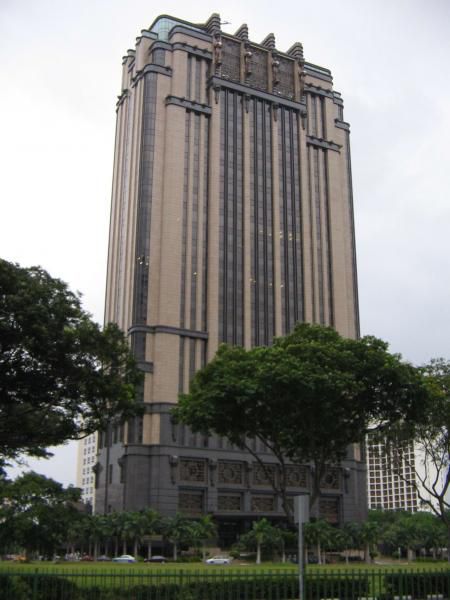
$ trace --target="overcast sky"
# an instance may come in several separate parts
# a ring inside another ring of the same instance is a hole
[[[0,257],[28,266],[39,265],[83,293],[85,308],[102,323],[115,123],[115,99],[120,91],[121,57],[133,46],[136,36],[163,12],[202,23],[214,12],[220,12],[223,21],[232,22],[223,29],[232,33],[243,23],[248,23],[251,40],[260,41],[270,32],[275,33],[278,48],[285,52],[295,41],[303,42],[306,60],[332,69],[335,89],[343,94],[345,119],[350,123],[362,334],[373,334],[388,341],[393,350],[418,365],[438,356],[450,357],[449,257],[450,187],[450,0],[322,0],[318,1],[228,0],[223,6],[203,1],[189,4],[172,0],[159,3],[135,0],[0,0],[0,69],[2,89],[0,96]],[[29,463],[34,468],[65,483],[75,482],[75,454],[73,444],[56,451],[55,460]]]

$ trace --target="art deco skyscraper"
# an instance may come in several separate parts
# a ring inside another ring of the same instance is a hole
[[[263,470],[248,456],[223,440],[195,435],[171,422],[170,410],[196,370],[213,357],[221,341],[247,347],[270,344],[274,337],[288,333],[298,321],[330,324],[347,337],[358,336],[358,308],[348,123],[344,122],[342,96],[333,90],[330,70],[305,62],[301,44],[295,43],[286,53],[278,50],[273,33],[257,44],[249,40],[247,26],[242,25],[234,35],[223,33],[219,16],[213,14],[205,24],[192,24],[169,16],[159,16],[149,29],[143,31],[123,61],[122,91],[118,101],[105,320],[116,322],[126,332],[146,379],[141,394],[146,410],[144,416],[101,436],[97,477],[97,511],[136,509],[149,505],[166,514],[179,510],[188,514],[213,513],[231,522],[261,514],[281,516],[279,500],[272,492]],[[350,449],[345,469],[329,472],[320,504],[320,512],[332,521],[362,517],[366,507],[364,461],[357,446]],[[291,467],[292,495],[308,490],[309,468]],[[257,448],[269,465],[271,458],[264,448]]]

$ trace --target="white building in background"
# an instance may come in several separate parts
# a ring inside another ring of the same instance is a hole
[[[384,439],[380,439],[369,435],[367,439],[366,453],[367,461],[368,506],[369,510],[405,510],[411,512],[415,512],[421,508],[421,503],[414,486],[416,479],[416,464],[418,459],[412,442],[404,444],[393,449],[389,447]]]
[[[95,477],[92,468],[96,462],[97,444],[97,434],[95,433],[79,441],[78,445],[76,483],[77,487],[82,488],[82,502],[89,504],[94,508],[95,502]]]

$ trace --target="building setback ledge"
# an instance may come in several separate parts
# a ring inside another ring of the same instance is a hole
[[[334,151],[339,152],[342,146],[332,141],[328,141],[321,138],[317,138],[313,136],[309,135],[306,138],[307,145],[312,145],[312,146]]]
[[[198,46],[193,46],[183,42],[176,42],[171,45],[171,50],[179,50],[187,52],[190,54],[200,57],[200,58],[212,60],[212,52],[196,47]]]
[[[139,332],[154,334],[161,333],[168,334],[177,335],[181,337],[186,337],[194,339],[201,339],[208,340],[208,333],[203,331],[193,330],[164,325],[132,325],[128,330],[128,335]]]
[[[335,98],[333,92],[329,90],[325,90],[325,89],[319,86],[315,86],[311,84],[306,84],[305,87],[305,93],[309,93],[321,96],[330,98],[334,100]]]
[[[220,91],[221,88],[226,88],[241,93],[249,98],[253,96],[269,102],[275,104],[294,109],[301,112],[302,114],[306,114],[306,104],[290,100],[280,95],[274,94],[264,91],[252,87],[215,76],[211,77],[208,85],[214,89],[214,91]],[[219,101],[216,97],[216,103]]]
[[[134,77],[132,82],[132,86],[135,87],[138,82],[145,76],[150,73],[155,73],[164,75],[172,78],[172,71],[171,67],[154,64],[148,64],[140,71]]]
[[[342,121],[338,119],[335,119],[335,126],[338,128],[343,129],[347,131],[350,131],[350,127],[349,123]]]
[[[170,95],[166,97],[165,104],[167,105],[175,105],[183,108],[188,112],[192,111],[196,113],[203,114],[210,116],[211,114],[211,107],[205,104],[197,103],[199,102],[189,100],[183,97],[182,98],[175,96]]]
[[[154,369],[154,366],[152,362],[146,361],[137,361],[137,365],[138,369],[146,373],[153,373]]]

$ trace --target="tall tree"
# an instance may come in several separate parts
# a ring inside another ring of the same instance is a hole
[[[313,506],[320,492],[321,483],[328,464],[339,464],[345,456],[348,445],[362,440],[371,423],[380,426],[402,419],[416,420],[428,390],[419,371],[396,355],[390,354],[386,343],[373,337],[352,340],[343,338],[332,328],[299,323],[290,335],[276,339],[272,347],[259,347],[248,350],[239,347],[221,346],[213,360],[195,375],[191,383],[189,394],[181,395],[178,406],[174,410],[175,418],[191,427],[194,431],[226,437],[233,443],[245,449],[263,465],[259,455],[253,448],[252,440],[257,438],[270,449],[279,465],[279,477],[267,473],[288,517],[293,517],[287,491],[286,467],[288,462],[312,465],[313,483],[310,500]]]
[[[432,392],[426,399],[423,410],[424,414],[420,420],[404,420],[390,427],[386,438],[389,445],[387,455],[391,467],[398,476],[408,482],[415,490],[423,505],[428,507],[442,522],[446,526],[448,536],[447,547],[450,548],[450,386],[450,362],[441,358],[432,360],[429,365],[422,367],[422,372]],[[410,455],[402,450],[406,447],[405,442],[414,444],[414,461]],[[450,551],[447,558],[450,562]],[[403,469],[404,465],[410,469]]]
[[[115,324],[109,324],[102,330],[82,308],[79,295],[72,293],[64,282],[52,277],[40,267],[22,268],[0,258],[0,460],[16,459],[21,453],[44,457],[50,455],[46,447],[59,444],[71,439],[78,439],[100,429],[104,429],[112,417],[122,420],[141,411],[135,401],[135,386],[142,380],[124,336]]]
[[[66,543],[68,531],[81,516],[75,505],[80,497],[80,489],[72,487],[66,488],[61,484],[51,479],[33,472],[29,472],[12,481],[7,481],[2,484],[0,491],[0,508],[1,536],[3,544],[14,542],[20,547],[24,548],[28,556],[34,552],[51,556]]]

